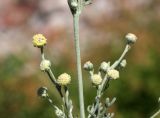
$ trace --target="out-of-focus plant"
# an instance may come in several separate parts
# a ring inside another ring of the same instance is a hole
[[[109,113],[107,110],[116,100],[115,96],[111,101],[107,96],[103,106],[101,99],[102,95],[109,86],[109,82],[113,80],[117,80],[119,77],[119,70],[125,67],[127,63],[125,59],[124,58],[127,53],[130,49],[132,45],[136,42],[137,38],[134,34],[130,33],[128,33],[125,38],[126,40],[126,46],[124,50],[124,51],[118,60],[117,60],[112,64],[109,62],[103,62],[101,63],[97,74],[94,73],[94,68],[93,64],[89,61],[86,62],[83,66],[85,70],[89,72],[90,76],[91,84],[92,82],[93,87],[96,87],[97,93],[94,101],[92,105],[89,105],[87,109],[88,113],[88,118],[112,118],[114,115],[114,113]],[[47,99],[50,104],[52,105],[55,110],[55,113],[58,118],[76,118],[79,116],[73,114],[73,106],[72,101],[69,96],[68,84],[69,84],[71,80],[71,76],[67,73],[63,73],[56,77],[55,76],[51,69],[51,61],[47,60],[44,54],[44,47],[47,43],[47,39],[41,34],[37,34],[33,36],[33,45],[41,50],[41,58],[42,60],[40,64],[40,69],[45,72],[46,72],[50,79],[53,84],[57,90],[61,97],[63,102],[62,108],[57,107],[50,97],[48,93],[48,89],[45,87],[40,87],[37,92],[40,97]],[[86,118],[84,104],[83,87],[83,83],[81,65],[80,47],[79,40],[79,18],[82,11],[85,6],[91,4],[91,0],[68,0],[68,4],[70,8],[73,18],[74,24],[73,22],[74,30],[74,37],[76,56],[77,67],[78,79],[79,97],[80,113],[80,118]]]

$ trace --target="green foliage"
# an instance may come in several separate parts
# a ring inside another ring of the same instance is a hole
[[[21,60],[19,56],[18,58],[16,55],[9,55],[4,61],[0,63],[0,71],[1,69],[0,74],[0,79],[7,79],[12,78],[13,74],[15,76],[20,70],[23,66],[23,63],[24,65],[22,58]]]

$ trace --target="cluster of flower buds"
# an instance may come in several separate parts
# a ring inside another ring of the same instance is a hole
[[[87,61],[84,65],[83,67],[85,70],[91,72],[89,73],[93,73],[89,76],[91,76],[90,79],[91,77],[91,81],[93,85],[100,85],[102,81],[102,78],[100,74],[93,74],[94,68],[93,69],[93,64],[89,61]]]
[[[100,93],[96,96],[101,96],[101,93],[107,84],[106,83],[110,81],[106,81],[110,79],[115,80],[119,78],[119,72],[117,68],[118,67],[123,68],[125,67],[127,63],[125,59],[123,59],[125,55],[128,51],[130,49],[130,45],[135,43],[137,39],[136,35],[132,34],[133,33],[128,33],[125,37],[127,40],[127,44],[125,49],[124,52],[120,58],[112,65],[110,65],[110,62],[107,62],[103,61],[100,65],[98,74],[94,74],[94,68],[93,64],[89,61],[88,61],[84,64],[83,68],[90,73],[90,77],[91,81],[94,86],[100,86],[96,88],[98,88],[98,92],[96,93]],[[43,71],[47,71],[49,70],[51,66],[51,62],[50,61],[45,59],[44,56],[43,52],[43,48],[47,43],[47,39],[41,34],[37,34],[33,36],[33,45],[41,49],[42,59],[41,63],[40,64],[40,69]],[[57,81],[56,79],[54,80],[56,84],[57,84],[60,86],[67,86],[71,81],[71,77],[70,75],[66,73],[62,73],[62,74],[58,76]],[[43,98],[48,98],[49,101],[52,105],[52,102],[48,95],[48,89],[45,87],[40,87],[37,92],[38,96],[39,96]],[[72,12],[74,15],[77,11],[77,1],[68,0]],[[56,109],[56,115],[59,117],[65,117],[65,115],[58,107],[54,106]],[[108,108],[109,107],[115,102],[116,98],[110,101],[108,97],[106,100],[105,106]],[[112,113],[108,113],[106,117],[111,118],[115,115]],[[72,111],[72,100],[71,102],[67,101],[67,103],[70,103],[70,111]],[[87,5],[87,4],[91,3],[91,0],[85,0],[85,4]],[[66,92],[66,96],[68,97],[69,93]],[[104,77],[104,79],[102,79],[102,75],[106,75]],[[52,76],[53,73],[49,74]],[[68,106],[68,104],[65,105]],[[100,105],[101,107],[101,104]],[[102,110],[102,107],[101,108]]]
[[[100,73],[96,74],[93,74],[93,69],[94,71],[93,64],[89,61],[88,61],[84,64],[83,68],[87,71],[92,72],[92,74],[90,74],[90,76],[92,84],[97,86],[101,84],[103,79],[102,78],[101,74]],[[111,79],[118,79],[119,77],[119,71],[115,69],[110,69],[110,62],[108,62],[108,63],[104,61],[104,62],[101,63],[99,68],[99,72],[105,72],[103,73],[107,74],[107,76]],[[121,66],[125,66],[126,65],[126,61],[124,59],[121,63]]]
[[[33,36],[33,45],[36,47],[41,48],[46,45],[47,41],[47,39],[41,34],[37,34]],[[71,79],[71,76],[66,73],[61,74],[58,78],[57,81],[57,82],[59,85],[64,86],[70,83]],[[42,60],[40,64],[40,69],[43,71],[48,71],[49,70],[51,66],[51,62],[49,60],[43,59]],[[42,86],[39,90],[39,91],[42,90],[46,90],[46,91],[48,90],[43,87]],[[91,70],[91,67],[90,68]]]

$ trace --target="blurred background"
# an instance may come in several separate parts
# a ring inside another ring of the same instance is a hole
[[[72,75],[72,82],[69,86],[71,97],[73,99],[74,107],[74,111],[77,115],[79,109],[78,98],[78,94],[75,61],[75,55],[73,43],[73,35],[72,16],[67,4],[67,0],[0,0],[0,118],[51,118],[55,117],[52,107],[46,101],[39,98],[36,93],[38,88],[42,86],[47,86],[55,104],[60,105],[61,104],[60,97],[53,86],[45,73],[41,72],[39,68],[40,58],[40,51],[32,46],[32,36],[37,33],[42,33],[47,37],[48,41],[45,51],[47,58],[52,61],[52,68],[56,76],[60,75],[61,73],[66,72]],[[82,64],[89,60],[94,64],[96,71],[102,61],[111,61],[112,64],[122,53],[126,43],[124,37],[129,32],[135,33],[139,39],[130,51],[126,57],[128,63],[127,67],[120,72],[120,79],[115,81],[111,81],[109,89],[105,93],[103,100],[107,97],[113,98],[115,95],[117,98],[117,102],[108,110],[111,112],[115,112],[115,118],[148,118],[155,112],[158,110],[158,103],[157,101],[160,95],[160,62],[159,64],[160,56],[160,0],[93,0],[93,4],[85,8],[81,16],[80,23],[80,36]],[[96,89],[92,87],[91,83],[88,78],[88,73],[83,70],[84,82],[85,106],[92,104],[95,95]]]

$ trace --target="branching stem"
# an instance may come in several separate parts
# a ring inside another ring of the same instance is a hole
[[[50,67],[49,69],[45,71],[48,75],[51,81],[55,86],[57,90],[62,98],[63,100],[63,95],[61,90],[61,86],[57,84],[56,79],[56,78],[53,73]],[[41,56],[42,60],[45,60],[44,51],[44,47],[42,47],[40,48],[41,52]]]
[[[100,86],[99,84],[97,91],[97,95],[95,99],[95,103],[93,104],[91,109],[92,109],[91,113],[92,111],[92,114],[96,114],[95,113],[98,109],[100,101],[100,99],[103,93],[104,88],[107,83],[109,83],[109,77],[108,79],[106,74],[101,84]],[[90,113],[88,117],[89,118],[91,118],[92,117]]]
[[[131,46],[127,44],[124,50],[124,51],[118,60],[116,61],[115,62],[110,68],[111,69],[113,69],[117,67],[121,62],[131,47],[129,47]]]

